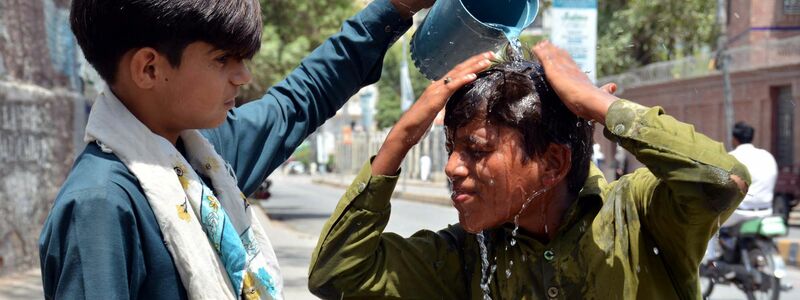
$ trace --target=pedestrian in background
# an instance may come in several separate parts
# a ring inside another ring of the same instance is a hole
[[[721,227],[730,227],[749,219],[759,217],[766,217],[772,215],[773,195],[778,173],[777,163],[772,154],[765,150],[755,147],[752,143],[755,133],[755,129],[746,123],[740,121],[735,124],[732,130],[734,150],[729,153],[747,167],[751,177],[751,182],[747,193],[742,201],[727,220],[723,220]],[[709,241],[704,259],[705,263],[712,260],[721,255],[718,236],[714,235]]]
[[[763,217],[772,215],[773,195],[778,175],[778,170],[777,163],[773,155],[769,151],[755,147],[752,143],[755,133],[755,129],[751,126],[744,122],[737,122],[732,129],[733,141],[734,150],[729,153],[746,166],[749,171],[752,180],[748,192],[739,206],[725,223],[723,227],[730,226],[744,220],[756,217]]]

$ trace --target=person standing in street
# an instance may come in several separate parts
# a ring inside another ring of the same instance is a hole
[[[44,293],[46,299],[283,299],[283,281],[273,247],[245,195],[252,193],[303,141],[337,111],[357,90],[379,80],[386,51],[411,26],[413,13],[432,4],[434,0],[376,0],[343,24],[340,31],[321,44],[286,78],[267,91],[262,98],[234,108],[239,88],[252,80],[245,61],[253,57],[262,43],[262,20],[259,0],[73,0],[70,15],[71,28],[86,58],[108,85],[94,102],[86,128],[85,147],[62,186],[40,234],[39,251]]]

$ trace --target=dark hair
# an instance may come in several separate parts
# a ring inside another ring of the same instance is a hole
[[[744,122],[739,121],[734,125],[732,133],[733,137],[737,139],[741,143],[751,143],[753,139],[754,135],[754,128]]]
[[[481,117],[493,124],[504,125],[519,131],[523,136],[525,160],[545,152],[549,144],[554,143],[568,146],[571,151],[571,168],[567,176],[568,191],[576,195],[584,184],[588,174],[593,142],[593,124],[578,117],[568,109],[547,82],[541,65],[534,61],[517,60],[499,64],[479,74],[476,80],[458,90],[449,100],[446,106],[445,125],[447,130],[448,142],[451,146],[457,128]]]
[[[192,42],[203,41],[227,52],[232,56],[242,58],[250,58],[259,50],[262,25],[259,0],[221,0],[217,1],[201,0],[73,0],[70,18],[72,30],[86,58],[108,84],[113,84],[120,59],[129,50],[145,47],[152,47],[166,56],[172,67],[179,67],[184,48]]]

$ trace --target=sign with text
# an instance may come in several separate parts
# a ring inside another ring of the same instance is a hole
[[[580,68],[586,72],[590,79],[594,82],[596,81],[596,55],[597,33],[597,0],[554,0],[551,9],[552,20],[550,39],[554,44],[566,50],[576,62]]]

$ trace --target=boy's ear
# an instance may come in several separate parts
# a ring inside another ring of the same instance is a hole
[[[131,77],[136,86],[142,89],[149,89],[153,88],[161,77],[163,77],[163,64],[166,59],[158,52],[154,49],[149,47],[145,47],[135,50],[131,57],[129,69]]]
[[[542,157],[543,169],[543,182],[546,186],[551,187],[564,179],[567,175],[571,167],[571,150],[565,145],[550,143],[547,148]]]

